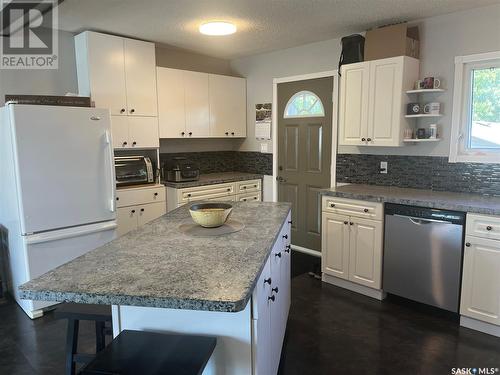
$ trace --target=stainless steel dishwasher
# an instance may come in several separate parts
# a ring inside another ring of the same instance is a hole
[[[465,221],[465,213],[394,204],[385,204],[385,234],[384,251],[383,290],[396,295],[451,311],[457,312],[459,305],[463,242],[463,229]]]

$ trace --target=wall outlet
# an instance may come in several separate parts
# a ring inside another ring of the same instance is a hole
[[[263,153],[267,153],[268,151],[268,143],[261,143],[260,146],[260,152]]]
[[[379,170],[381,174],[387,174],[388,172],[388,162],[386,161],[381,161],[380,164],[380,168]]]

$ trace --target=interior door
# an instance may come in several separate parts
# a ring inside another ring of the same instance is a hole
[[[22,218],[23,233],[33,233],[115,219],[114,204],[115,185],[112,146],[108,141],[107,132],[110,140],[109,114],[107,110],[92,108],[59,107],[28,105],[14,105],[9,107],[11,117],[15,130],[16,164],[22,207],[24,214]]]
[[[330,187],[330,176],[332,137],[332,104],[333,82],[332,77],[323,78],[278,84],[278,200],[292,202],[292,243],[305,248],[320,251],[321,245],[320,227],[321,223],[321,201],[319,193],[321,189]],[[289,110],[289,114],[285,114],[285,110]]]
[[[124,43],[125,66],[126,86],[128,109],[129,116],[157,116],[156,74],[155,48],[153,43],[125,38]]]

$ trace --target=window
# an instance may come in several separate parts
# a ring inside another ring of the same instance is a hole
[[[300,91],[295,94],[291,97],[287,103],[284,113],[284,118],[312,117],[324,117],[324,108],[322,103],[319,97],[312,92],[308,91]]]
[[[500,51],[482,54],[456,57],[455,62],[455,80],[450,157],[450,162],[473,162],[500,163]]]

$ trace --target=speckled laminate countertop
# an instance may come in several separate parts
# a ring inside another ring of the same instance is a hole
[[[323,190],[322,193],[324,195],[386,203],[392,203],[418,206],[483,214],[496,215],[500,215],[500,197],[485,196],[477,194],[460,193],[393,187],[385,186],[367,185],[351,184],[329,189]]]
[[[232,218],[243,222],[246,226],[242,231],[218,237],[191,237],[181,232],[178,228],[181,223],[192,222],[186,205],[175,210],[105,245],[59,267],[19,287],[22,298],[40,300],[155,307],[213,311],[234,312],[243,310],[251,296],[253,289],[291,207],[289,203],[239,202],[234,204]]]
[[[222,172],[220,173],[201,174],[199,180],[195,181],[185,182],[177,182],[161,181],[166,186],[176,188],[178,189],[185,188],[223,183],[240,181],[256,179],[262,179],[264,175],[258,174],[247,173],[241,172]]]

